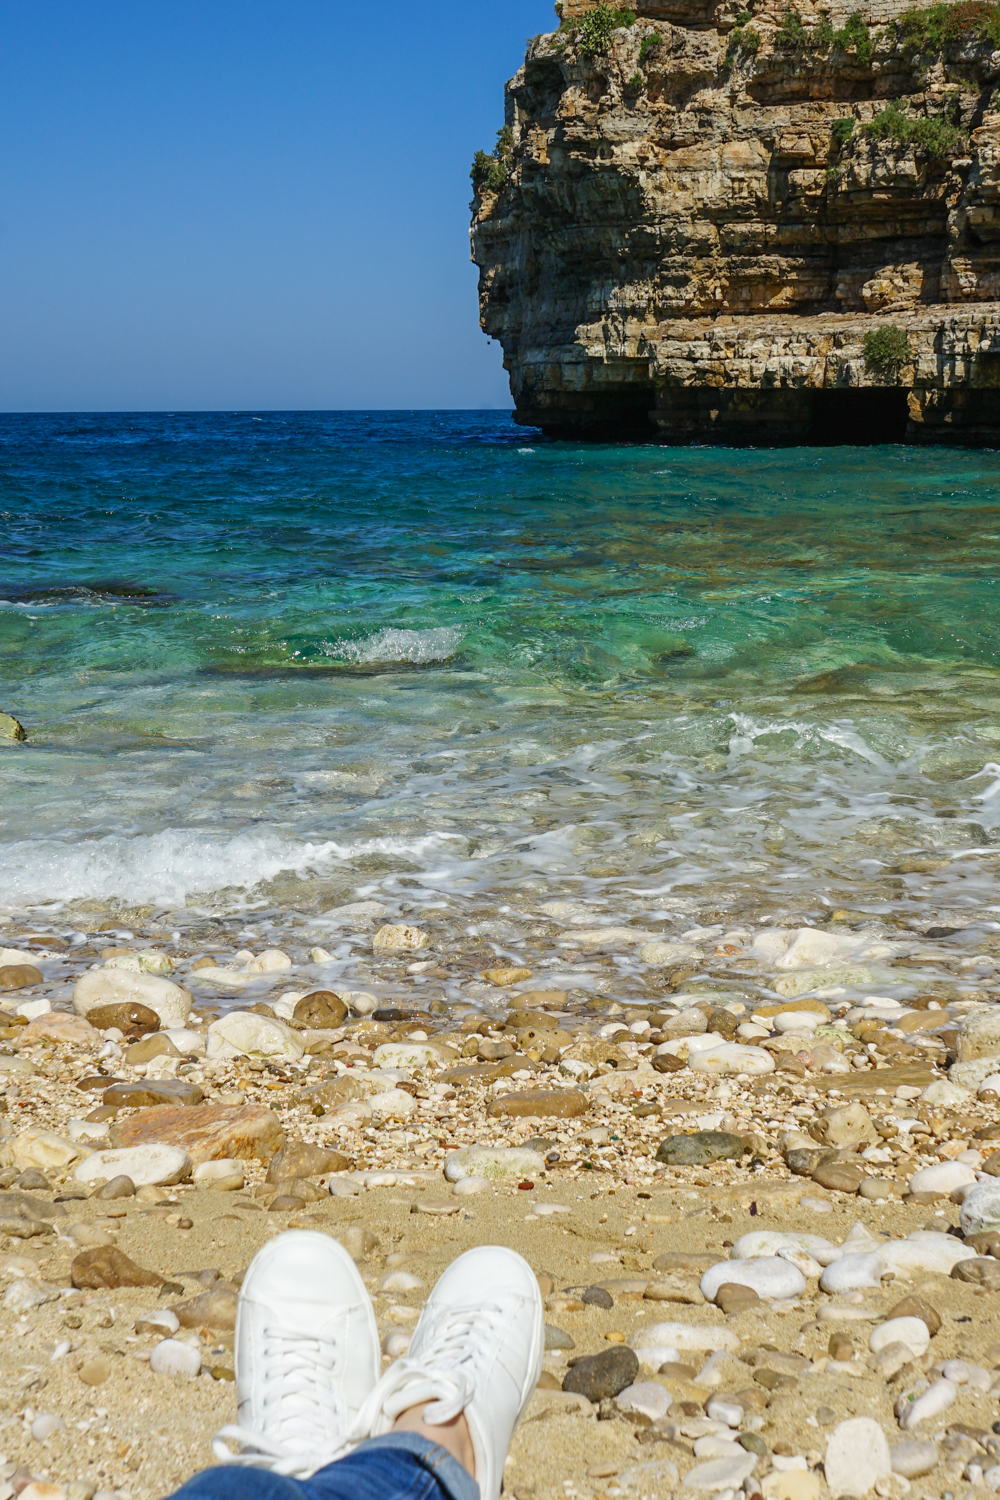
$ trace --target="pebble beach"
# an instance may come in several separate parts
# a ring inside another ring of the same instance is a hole
[[[239,1281],[257,1248],[287,1227],[318,1228],[346,1244],[373,1294],[386,1361],[404,1351],[427,1290],[455,1254],[482,1242],[508,1243],[531,1262],[546,1300],[546,1369],[511,1448],[505,1486],[519,1498],[761,1494],[767,1500],[986,1492],[1000,1485],[1000,1439],[993,1431],[1000,1381],[1000,1010],[995,1001],[1000,943],[980,928],[922,932],[837,915],[821,929],[695,927],[667,943],[631,927],[582,927],[578,913],[535,911],[537,966],[483,962],[475,942],[396,920],[369,901],[330,918],[366,951],[370,989],[338,992],[323,983],[331,955],[310,931],[280,947],[221,947],[141,919],[61,932],[2,928],[0,1286],[4,1483],[33,1500],[85,1500],[100,1491],[154,1498],[211,1461],[211,1435],[234,1414],[232,1334]],[[599,973],[633,942],[649,991],[641,1005],[546,981],[577,963]],[[467,1005],[401,999],[414,978],[436,971],[471,992]]]

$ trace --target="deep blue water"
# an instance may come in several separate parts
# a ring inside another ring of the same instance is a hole
[[[1000,484],[996,454],[896,448],[756,451],[549,444],[496,412],[0,416],[0,706],[24,722],[28,744],[0,747],[0,906],[104,899],[223,909],[245,903],[311,909],[391,888],[455,913],[532,892],[678,910],[809,911],[828,905],[978,909],[995,901],[994,822],[1000,803],[1000,639],[997,626]]]

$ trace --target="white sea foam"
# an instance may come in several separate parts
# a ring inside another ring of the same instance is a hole
[[[223,891],[248,893],[283,873],[305,877],[332,872],[343,861],[369,852],[418,859],[438,858],[448,843],[450,835],[431,833],[413,838],[372,838],[354,843],[297,841],[275,830],[254,829],[228,838],[213,838],[191,829],[168,829],[152,835],[115,835],[70,843],[53,839],[16,841],[0,846],[0,888],[5,904],[16,907],[46,901],[63,902],[83,898],[109,899],[182,905],[194,894]],[[239,906],[237,898],[226,903]]]
[[[454,654],[462,639],[462,631],[454,627],[438,627],[420,631],[388,627],[360,640],[340,640],[327,644],[326,654],[333,658],[354,664],[372,665],[380,663],[403,662],[422,664],[446,660]]]

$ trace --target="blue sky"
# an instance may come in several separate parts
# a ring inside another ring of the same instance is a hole
[[[0,225],[0,411],[79,410],[472,407],[510,404],[499,349],[478,330],[475,269],[468,260],[469,165],[475,148],[490,146],[503,117],[503,83],[523,59],[525,37],[555,25],[551,0],[410,0],[141,0],[0,0],[0,128],[4,144]]]

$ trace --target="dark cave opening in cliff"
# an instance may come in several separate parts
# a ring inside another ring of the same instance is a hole
[[[898,387],[842,390],[821,390],[813,392],[808,443],[819,446],[898,444],[905,442],[908,417],[907,390]]]

